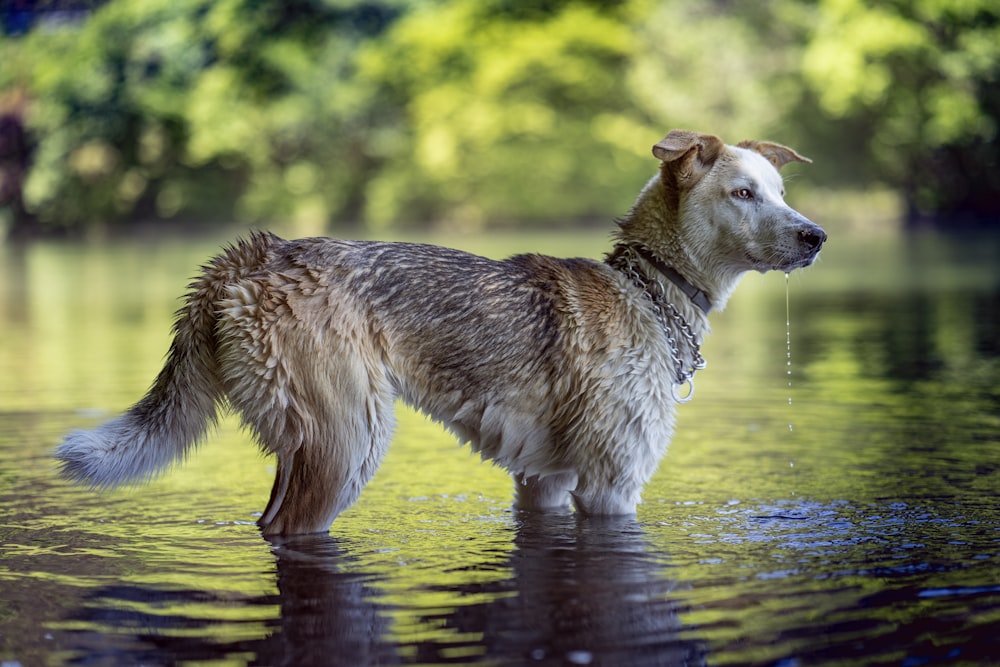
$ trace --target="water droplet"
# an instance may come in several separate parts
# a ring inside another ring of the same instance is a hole
[[[792,365],[791,342],[790,315],[790,286],[789,273],[785,272],[786,294],[786,363],[787,386],[789,391],[788,402],[789,407],[793,403],[791,394],[792,384]],[[789,432],[793,432],[793,425],[790,420],[788,426]]]

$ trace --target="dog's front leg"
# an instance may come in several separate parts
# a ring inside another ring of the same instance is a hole
[[[577,485],[577,475],[572,470],[545,476],[536,476],[528,477],[521,473],[514,476],[516,491],[515,507],[520,510],[535,511],[551,511],[568,510],[571,498],[570,493]]]
[[[576,490],[572,492],[573,501],[577,511],[584,515],[597,516],[621,516],[634,515],[640,499],[642,484],[634,483],[594,483],[583,477]]]

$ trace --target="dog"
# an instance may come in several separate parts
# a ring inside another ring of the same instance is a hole
[[[275,482],[258,524],[265,536],[324,532],[354,502],[377,469],[394,431],[394,402],[399,398],[440,422],[475,451],[509,471],[515,480],[515,508],[534,511],[575,510],[582,515],[632,515],[673,434],[675,405],[691,397],[694,373],[705,366],[699,347],[709,330],[707,313],[724,307],[741,276],[748,271],[791,271],[814,263],[827,233],[785,203],[780,167],[791,162],[811,162],[789,147],[766,141],[746,141],[732,147],[713,135],[674,130],[651,149],[661,166],[619,224],[604,261],[523,254],[499,261],[433,245],[310,238],[288,241],[260,231],[239,241],[202,268],[177,316],[167,361],[147,394],[126,413],[92,430],[70,433],[55,451],[65,478],[101,489],[146,480],[184,456],[205,434],[223,404],[235,411],[263,449],[277,458]]]

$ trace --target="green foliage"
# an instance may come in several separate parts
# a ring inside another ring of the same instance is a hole
[[[536,219],[549,217],[574,218],[608,215],[610,209],[621,212],[630,204],[636,186],[653,165],[645,164],[641,173],[631,159],[633,150],[594,130],[609,116],[629,112],[628,87],[618,74],[626,65],[631,49],[629,27],[617,9],[608,11],[577,3],[551,3],[548,12],[537,8],[527,15],[498,13],[495,5],[479,0],[460,0],[443,5],[428,5],[400,20],[384,41],[365,52],[361,59],[363,75],[382,84],[404,115],[381,171],[369,184],[367,216],[375,224],[439,217],[472,226],[486,220]],[[622,189],[622,167],[632,184]]]
[[[881,179],[902,189],[914,215],[944,212],[998,216],[1000,209],[991,196],[1000,188],[997,159],[1000,154],[1000,96],[995,92],[1000,81],[1000,6],[990,0],[923,0],[916,2],[865,3],[860,0],[822,0],[804,55],[802,68],[805,82],[814,94],[825,117],[848,123],[866,120],[867,159]]]
[[[273,220],[312,217],[322,222],[351,207],[351,194],[366,174],[364,155],[356,148],[371,116],[370,87],[352,75],[353,52],[362,40],[381,29],[395,11],[391,5],[310,2],[258,3],[251,0],[122,0],[104,5],[81,26],[33,32],[23,39],[2,44],[13,65],[0,71],[0,88],[26,88],[32,101],[27,121],[37,142],[24,192],[26,205],[42,223],[52,226],[111,223],[135,218],[171,218]]]
[[[652,122],[646,134],[677,126],[715,133],[734,143],[742,139],[785,135],[784,122],[794,103],[794,83],[786,80],[796,67],[801,49],[801,24],[808,20],[799,3],[777,0],[767,3],[740,0],[726,4],[728,11],[721,11],[718,3],[651,2],[635,29],[635,46],[628,73],[632,100]]]
[[[828,186],[884,184],[899,189],[915,214],[958,212],[998,216],[998,204],[987,193],[998,191],[1000,12],[990,0],[928,0],[871,4],[860,0],[683,2],[654,0],[513,2],[509,0],[288,0],[110,0],[79,25],[51,26],[0,42],[0,114],[5,91],[25,92],[30,103],[24,117],[34,147],[23,190],[24,206],[41,225],[56,227],[177,219],[291,223],[303,231],[320,231],[332,221],[380,227],[446,222],[457,226],[620,216],[655,167],[647,149],[671,127],[712,131],[727,139],[768,138],[788,143],[818,159],[802,176]]]
[[[27,55],[10,71],[4,70],[5,83],[28,89],[32,102],[27,121],[37,143],[25,192],[26,205],[44,222],[65,225],[120,219],[151,202],[158,182],[169,182],[179,197],[190,177],[179,160],[183,150],[183,91],[197,75],[205,59],[191,35],[196,31],[190,9],[197,3],[160,1],[140,4],[110,4],[95,14],[82,31],[71,28],[31,33],[20,46]]]

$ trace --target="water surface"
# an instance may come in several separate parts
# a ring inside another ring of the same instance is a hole
[[[116,243],[103,246],[45,245],[5,249],[0,278],[0,658],[4,665],[76,664],[505,664],[700,665],[988,664],[1000,658],[1000,237],[885,236],[854,240],[834,237],[815,268],[792,274],[790,281],[792,386],[786,377],[785,277],[748,275],[725,312],[713,316],[714,332],[703,348],[709,367],[697,375],[697,397],[681,410],[677,434],[634,520],[599,520],[521,515],[510,511],[511,485],[505,475],[458,446],[441,428],[406,410],[386,461],[355,507],[338,519],[329,535],[269,543],[252,524],[265,504],[274,470],[229,419],[188,462],[148,486],[95,495],[57,480],[49,454],[63,433],[111,417],[142,395],[163,362],[173,310],[194,268],[216,250],[215,242]],[[451,239],[454,244],[497,257],[518,250],[599,257],[607,239],[595,234],[570,237]]]

